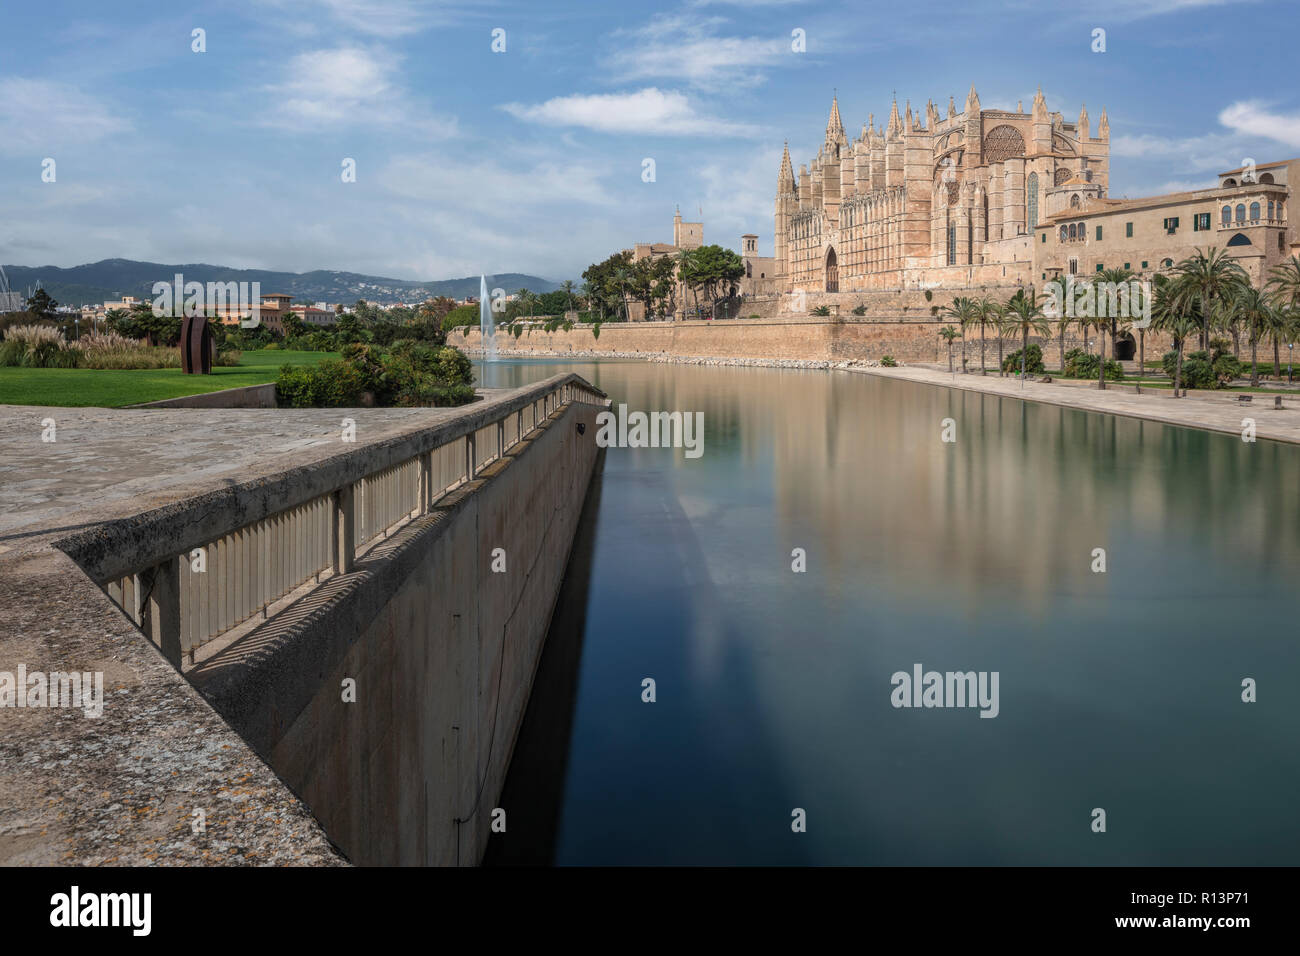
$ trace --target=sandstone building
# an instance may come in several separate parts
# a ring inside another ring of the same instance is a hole
[[[1142,275],[1167,270],[1199,249],[1217,247],[1235,259],[1257,287],[1267,281],[1269,270],[1296,252],[1297,235],[1286,214],[1291,184],[1300,183],[1300,160],[1288,160],[1220,172],[1216,187],[1135,199],[1111,199],[1071,189],[1067,206],[1040,224],[1036,246],[1036,278],[1039,282],[1067,274],[1083,276],[1112,268],[1123,268]]]
[[[1021,285],[1031,283],[1034,227],[1065,207],[1075,193],[1104,197],[1109,183],[1109,123],[1104,109],[1094,137],[1086,107],[1073,124],[1048,109],[1040,89],[1028,111],[983,110],[973,85],[961,113],[951,98],[944,117],[932,101],[915,116],[909,104],[901,117],[895,100],[886,126],[878,131],[872,115],[858,137],[850,143],[842,123],[837,98],[833,100],[824,141],[812,163],[801,166],[796,180],[787,144],[780,167],[775,205],[775,257],[779,281],[785,291],[843,292],[896,289],[960,289],[978,284]]]

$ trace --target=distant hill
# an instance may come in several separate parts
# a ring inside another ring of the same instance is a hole
[[[170,280],[180,272],[186,281],[213,282],[260,282],[262,294],[288,294],[300,302],[341,302],[350,304],[360,299],[383,302],[408,301],[443,295],[459,299],[480,293],[479,276],[421,282],[326,270],[298,273],[240,269],[206,264],[161,264],[122,259],[110,259],[69,268],[4,265],[12,290],[25,294],[28,288],[39,284],[61,304],[80,306],[118,299],[125,294],[151,300],[153,283]],[[509,273],[487,277],[489,289],[499,286],[511,294],[521,288],[540,293],[557,290],[560,284],[527,274]]]

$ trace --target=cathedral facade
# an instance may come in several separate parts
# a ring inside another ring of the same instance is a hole
[[[1049,111],[1040,89],[1028,111],[983,110],[973,85],[961,113],[951,98],[944,117],[932,101],[915,116],[909,104],[901,117],[895,100],[886,127],[877,129],[872,115],[855,141],[847,140],[836,97],[832,103],[825,139],[815,158],[795,175],[787,143],[780,167],[775,205],[775,278],[779,291],[831,293],[897,289],[959,289],[979,285],[1033,285],[1035,228],[1073,205],[1105,198],[1109,183],[1109,123],[1104,109],[1094,137],[1085,106],[1073,124]]]

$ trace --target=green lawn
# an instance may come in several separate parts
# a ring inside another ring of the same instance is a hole
[[[290,351],[245,351],[238,367],[214,367],[212,375],[186,375],[179,369],[141,370],[39,369],[0,367],[0,404],[115,407],[276,381],[280,365],[311,365],[328,358],[338,358],[336,353]]]

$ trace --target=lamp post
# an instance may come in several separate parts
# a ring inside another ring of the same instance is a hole
[[[1290,385],[1293,381],[1292,366],[1294,342],[1288,342],[1288,382]]]

